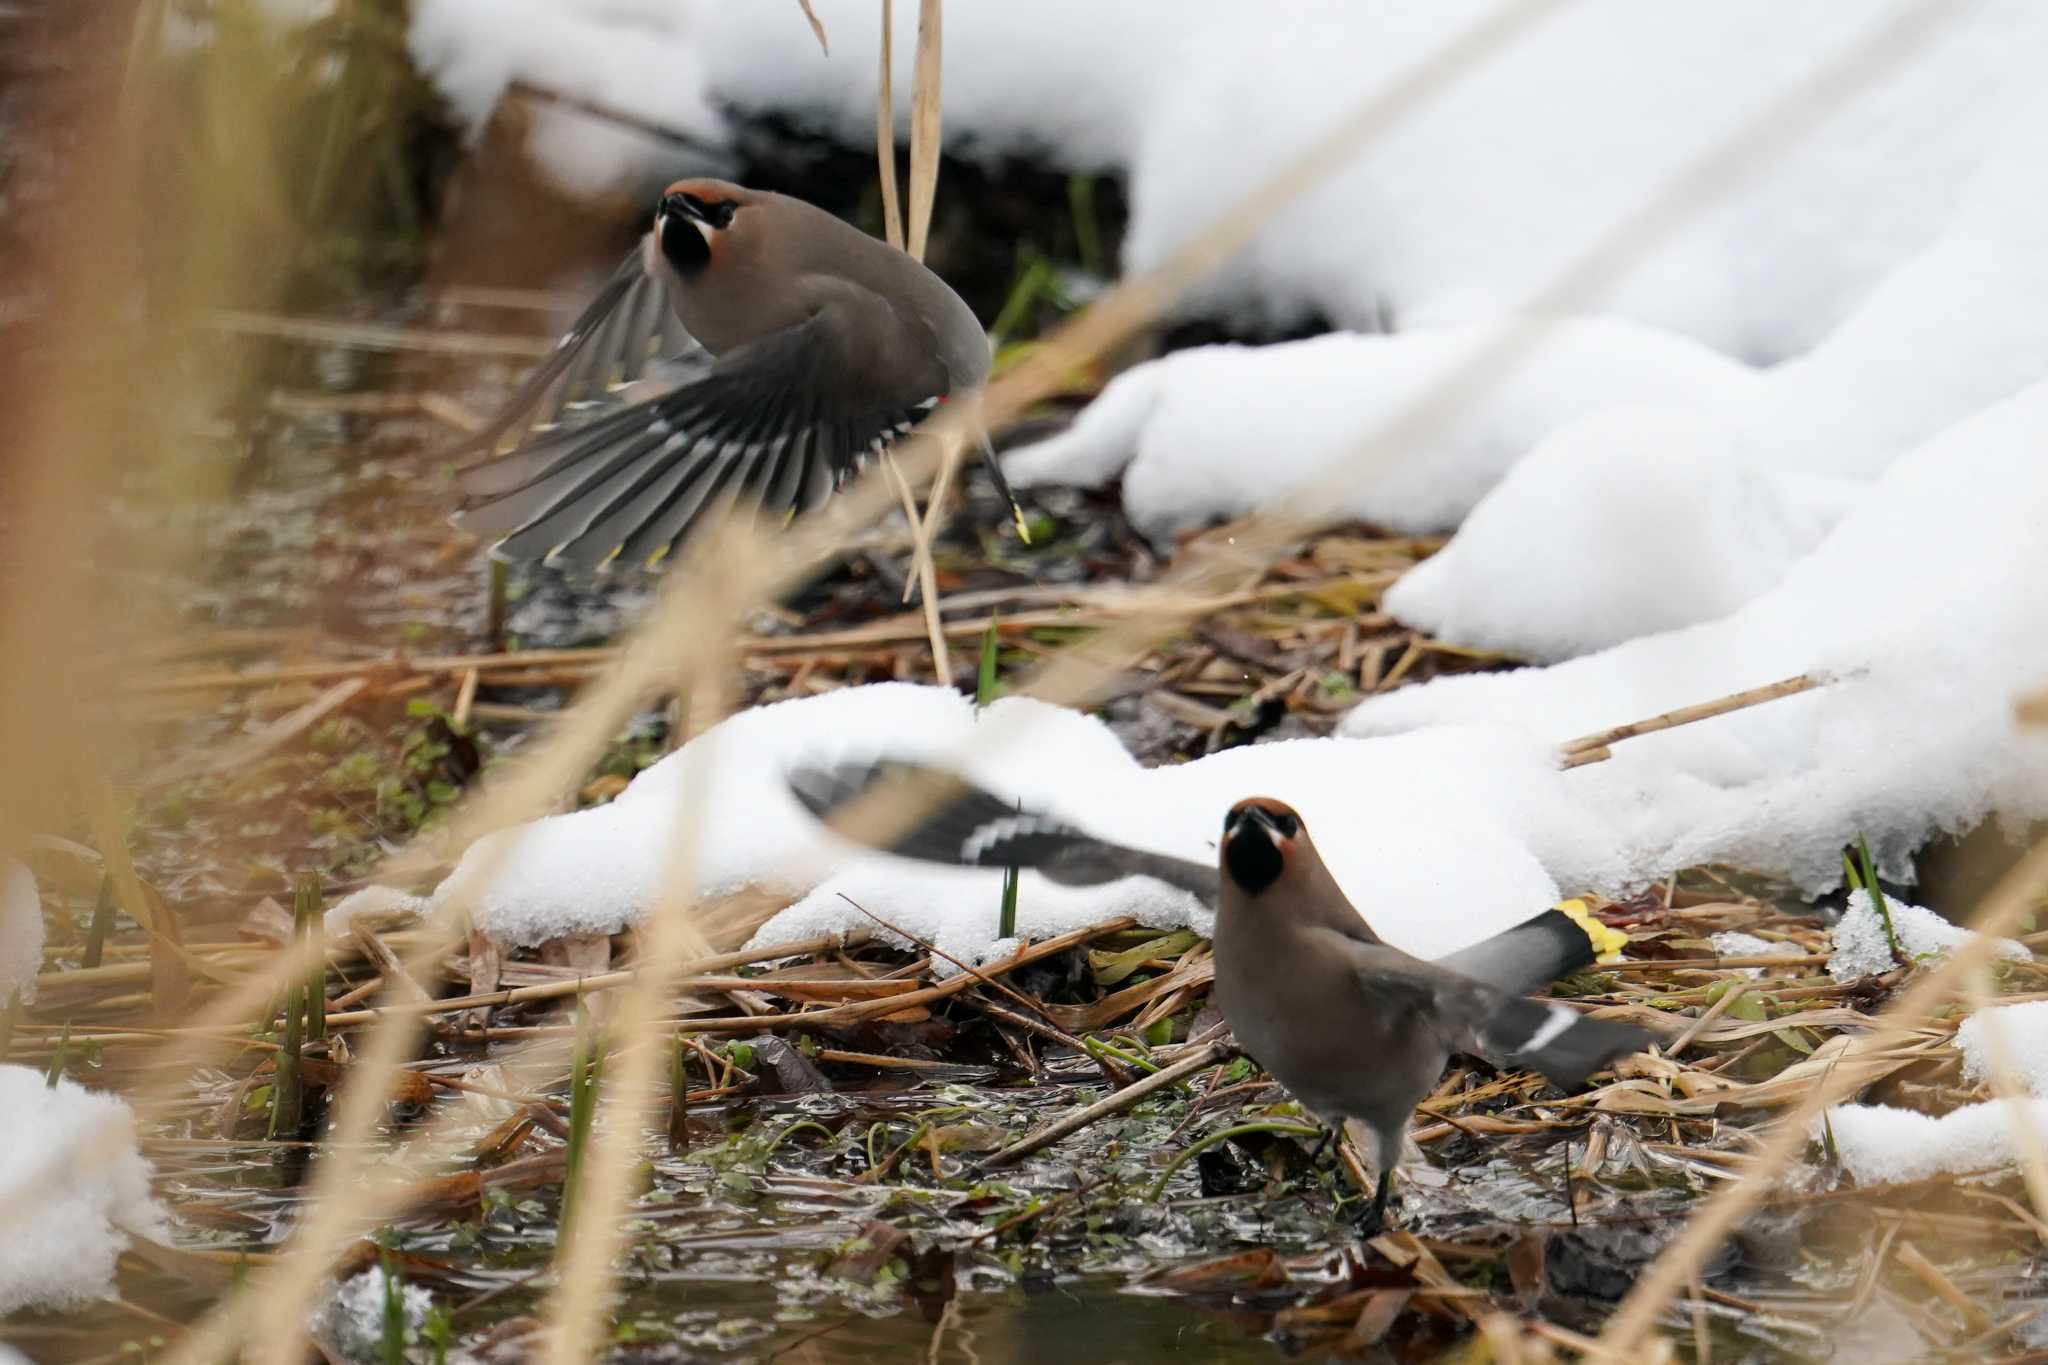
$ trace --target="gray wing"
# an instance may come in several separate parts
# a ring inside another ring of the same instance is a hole
[[[873,452],[918,421],[937,398],[904,406],[865,406],[849,400],[832,367],[843,348],[843,324],[829,305],[798,323],[720,354],[704,377],[584,424],[545,433],[510,455],[465,471],[461,485],[473,500],[455,519],[468,531],[498,539],[496,554],[512,561],[544,559],[584,570],[622,563],[650,565],[675,549],[707,517],[734,505],[786,519],[822,501]]]
[[[615,386],[640,380],[655,357],[698,349],[670,307],[664,285],[644,269],[642,247],[636,244],[546,357],[483,427],[441,453],[451,456],[489,449],[509,432],[524,425],[542,425],[559,419],[568,405],[599,397]]]
[[[920,764],[886,761],[799,769],[787,775],[793,794],[821,821],[831,825],[850,803],[886,782],[921,793],[930,808],[910,829],[879,843],[849,829],[843,833],[901,856],[955,865],[1030,868],[1063,885],[1099,885],[1135,875],[1151,876],[1214,905],[1220,876],[1214,866],[1131,848],[1090,834],[1044,813],[1030,812],[954,775]]]
[[[1478,1052],[1481,1028],[1503,1001],[1496,989],[1383,944],[1363,943],[1340,936],[1344,951],[1351,956],[1353,977],[1369,1001],[1395,1010],[1408,1028],[1429,1032],[1447,1051]]]
[[[1585,930],[1564,913],[1553,908],[1481,942],[1436,960],[1437,964],[1517,996],[1541,990],[1558,979],[1597,961],[1596,949]]]

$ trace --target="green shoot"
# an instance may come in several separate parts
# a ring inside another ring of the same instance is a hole
[[[586,1154],[590,1145],[601,1070],[601,1047],[585,1002],[579,993],[576,1004],[576,1042],[571,1074],[569,1132],[567,1142],[567,1167],[564,1180],[558,1243],[565,1244],[569,1237]]]
[[[1036,301],[1055,284],[1053,264],[1033,252],[1019,275],[990,329],[992,347],[999,349],[1015,330],[1022,326]]]
[[[1905,960],[1880,884],[1866,837],[1859,832],[1858,845],[1862,888],[1868,892],[1875,910],[1884,928],[1888,948],[1894,960],[1903,964]]]
[[[985,631],[981,641],[976,694],[977,711],[986,707],[995,699],[998,685],[999,639],[1000,612],[992,611],[989,628]]]
[[[448,1348],[454,1337],[454,1328],[450,1313],[437,1303],[428,1310],[419,1332],[420,1337],[429,1344],[431,1351],[431,1365],[445,1365]]]
[[[1083,268],[1089,273],[1098,277],[1107,277],[1110,273],[1104,252],[1095,201],[1095,180],[1091,175],[1075,174],[1069,179],[1069,200],[1077,251]]]
[[[268,1135],[271,1140],[289,1139],[297,1137],[303,1118],[303,1096],[301,1060],[304,1026],[304,983],[300,982],[286,987],[283,1010],[284,1030],[281,1049],[277,1055]]]
[[[67,1019],[63,1025],[57,1047],[46,1074],[46,1088],[55,1089],[62,1075],[68,1060],[68,1050],[72,1023]]]
[[[380,1350],[381,1365],[405,1365],[405,1349],[407,1328],[402,1275],[395,1260],[390,1232],[387,1228],[379,1240],[383,1296]]]
[[[1006,939],[1015,936],[1020,872],[1015,865],[1005,868],[999,916],[999,937]]]
[[[984,708],[994,700],[998,689],[1000,613],[992,612],[989,628],[984,632],[981,643],[976,694],[976,710]],[[999,913],[999,938],[1014,937],[1020,873],[1016,865],[1005,868]]]
[[[688,1152],[687,1118],[688,1114],[688,1080],[686,1060],[689,1051],[683,1035],[678,1033],[674,1042],[670,1069],[671,1101],[668,1129],[668,1141],[671,1152],[680,1154]]]
[[[327,966],[324,949],[320,946],[324,937],[321,880],[315,872],[301,879],[296,889],[294,908],[296,930],[302,949],[311,956],[302,996],[304,1019],[302,1035],[306,1041],[321,1041],[325,1039],[326,974]]]
[[[81,962],[82,967],[91,968],[101,966],[105,938],[108,933],[114,910],[114,898],[111,878],[102,876]]]
[[[489,564],[487,614],[485,637],[494,648],[504,648],[509,598],[508,588],[509,583],[507,563],[494,557]]]

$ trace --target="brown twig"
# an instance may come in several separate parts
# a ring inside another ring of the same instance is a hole
[[[1211,1040],[1196,1047],[1191,1053],[1099,1101],[1040,1128],[986,1158],[975,1166],[976,1172],[985,1172],[1010,1165],[1107,1116],[1128,1109],[1153,1092],[1166,1088],[1209,1065],[1225,1060],[1235,1053],[1235,1045]]]
[[[1713,701],[1682,707],[1642,720],[1587,734],[1558,746],[1567,769],[1606,760],[1611,755],[1610,746],[1621,741],[1686,725],[1809,691],[1836,680],[1834,674],[1808,673],[1731,694]]]

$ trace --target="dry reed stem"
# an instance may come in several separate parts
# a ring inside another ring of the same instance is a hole
[[[342,1091],[332,1128],[333,1150],[316,1168],[306,1201],[307,1214],[284,1257],[181,1345],[177,1359],[197,1363],[243,1336],[279,1365],[292,1349],[310,1295],[342,1246],[383,1204],[365,1194],[368,1142],[395,1074],[417,1035],[421,1014],[393,1010],[382,1015],[357,1045],[358,1058]],[[579,704],[536,758],[481,804],[542,802],[554,782],[568,780],[587,763],[659,675],[687,668],[695,642],[713,639],[730,617],[725,601],[679,590],[688,575],[678,573],[658,599],[648,628],[641,631],[600,684],[602,694]],[[224,992],[208,1011],[213,1023],[242,1014],[293,975],[294,967],[282,964],[277,971],[256,974],[240,988]],[[422,936],[421,946],[408,960],[443,949],[455,939],[454,924],[470,908],[452,895]],[[185,1038],[172,1048],[166,1076],[187,1075],[202,1048],[198,1039]],[[487,884],[492,868],[480,866],[478,884]]]
[[[879,95],[877,136],[889,239],[918,261],[923,259],[935,194],[940,148],[940,107],[941,49],[939,0],[922,0],[912,99],[911,154],[908,197],[909,223],[907,241],[896,218],[893,128],[893,97],[887,81],[893,10],[890,0],[883,0],[883,78]],[[942,460],[931,500],[932,514],[920,517],[912,489],[889,451],[882,456],[887,473],[897,484],[913,541],[913,578],[920,591],[936,677],[941,685],[951,685],[953,675],[940,615],[933,545],[949,462]]]
[[[904,233],[898,192],[895,153],[892,75],[893,27],[893,0],[881,0],[876,140],[879,182],[886,241],[901,250],[904,246]]]
[[[570,1224],[558,1229],[558,1245],[566,1241],[567,1257],[558,1263],[556,1285],[542,1313],[548,1365],[574,1365],[595,1355],[616,1261],[626,1236],[626,1210],[643,1138],[652,1120],[657,1077],[666,1075],[666,1049],[641,1046],[627,1049],[607,1071],[601,1123],[593,1130],[594,1142],[585,1152]],[[692,923],[698,845],[712,794],[699,782],[684,789],[666,869],[640,928],[643,958],[636,978],[619,996],[612,1025],[620,1037],[645,1043],[653,1033],[685,955],[705,956],[710,949]],[[714,695],[719,715],[730,706],[725,683],[731,643],[731,611],[719,613],[726,629],[694,650],[679,690],[692,697]],[[731,606],[734,595],[716,566],[722,562],[715,547],[691,566],[702,575],[694,586]]]
[[[1226,1043],[1198,1040],[1174,1063],[1142,1078],[1095,1103],[1063,1116],[983,1159],[976,1167],[983,1172],[1007,1166],[1110,1114],[1126,1110],[1157,1090],[1163,1089],[1208,1066],[1226,1060],[1235,1053],[1235,1047]]]
[[[1716,700],[1674,709],[1656,716],[1603,730],[1560,744],[1559,749],[1567,769],[1605,760],[1611,756],[1610,745],[1636,737],[1687,725],[1811,690],[1837,680],[1832,674],[1806,673],[1766,685],[1733,693]]]
[[[934,672],[940,685],[950,685],[953,675],[946,639],[946,628],[941,619],[935,565],[932,554],[932,518],[920,516],[913,492],[897,464],[893,451],[884,451],[881,460],[884,470],[896,487],[905,517],[914,538],[913,578],[918,587],[921,600],[921,613],[932,654]],[[935,494],[932,506],[937,507],[939,499]]]
[[[938,179],[941,142],[942,0],[920,0],[917,50],[913,80],[909,180],[907,196],[908,221],[904,248],[915,260],[923,261]]]
[[[240,1299],[255,1302],[250,1344],[267,1365],[290,1365],[310,1299],[327,1269],[376,1203],[363,1197],[370,1139],[397,1071],[416,1040],[423,1015],[391,1011],[372,1024],[341,1094],[330,1132],[337,1148],[315,1167],[305,1202],[306,1214],[280,1264],[250,1282]],[[727,558],[730,543],[747,533],[736,522],[727,533],[708,537],[664,584],[648,627],[636,633],[626,653],[600,685],[600,694],[577,706],[532,762],[510,777],[501,791],[485,793],[484,806],[544,801],[555,787],[572,781],[660,677],[687,686],[708,660],[724,657],[717,643],[729,633],[736,610],[737,576],[718,572],[716,565],[748,562]],[[457,920],[473,909],[460,893],[445,897],[425,938],[452,937]],[[228,1322],[230,1336],[246,1329],[233,1304],[210,1324]],[[488,886],[497,858],[492,858],[468,887]],[[196,1345],[180,1357],[194,1363],[205,1358]],[[211,1331],[193,1334],[207,1346],[216,1346]]]
[[[1804,1090],[1798,1102],[1756,1150],[1753,1161],[1690,1216],[1682,1232],[1638,1278],[1600,1336],[1600,1355],[1608,1360],[1633,1360],[1671,1299],[1764,1196],[1777,1173],[1805,1147],[1809,1121],[1863,1084],[1863,1077],[1851,1073],[1845,1080],[1832,1070]],[[2048,885],[2048,840],[2030,849],[1987,896],[1971,924],[1975,934],[1885,1010],[1870,1033],[1851,1040],[1842,1060],[1891,1047],[1908,1037],[1933,1006],[1992,958],[1998,936],[2007,933]]]
[[[826,31],[812,5],[812,0],[797,0],[818,42],[822,54],[829,57],[829,43]]]

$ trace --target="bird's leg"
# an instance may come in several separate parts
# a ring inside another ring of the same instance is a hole
[[[1387,1167],[1380,1172],[1373,1200],[1369,1208],[1356,1222],[1357,1235],[1363,1240],[1379,1235],[1385,1228],[1385,1212],[1390,1193],[1391,1167]]]

